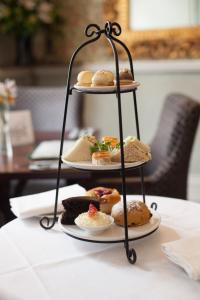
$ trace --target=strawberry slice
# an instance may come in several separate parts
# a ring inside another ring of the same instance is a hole
[[[97,212],[97,208],[91,203],[90,203],[88,212],[88,216],[90,217],[94,217],[95,216]]]

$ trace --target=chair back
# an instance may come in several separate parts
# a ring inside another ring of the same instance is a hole
[[[187,177],[191,153],[200,113],[200,104],[189,97],[181,94],[171,94],[166,99],[161,115],[157,131],[151,145],[152,153],[152,161],[146,166],[145,171],[146,175],[154,174],[157,182],[162,181],[162,185],[164,189],[166,180],[166,191],[162,192],[166,195],[170,193],[170,189],[178,190],[177,195],[178,198],[186,198]]]
[[[16,104],[15,109],[20,110],[27,109],[31,111],[34,129],[38,131],[60,131],[62,127],[63,118],[65,101],[66,95],[66,87],[19,87],[18,92],[18,98]],[[82,119],[83,101],[81,93],[73,93],[69,98],[67,116],[66,129],[70,130],[74,128],[82,126]]]

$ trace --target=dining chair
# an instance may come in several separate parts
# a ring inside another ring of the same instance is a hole
[[[185,95],[179,94],[170,94],[166,98],[160,118],[157,130],[151,144],[152,160],[146,164],[143,169],[144,173],[145,190],[146,194],[163,196],[183,199],[187,199],[187,186],[188,172],[191,154],[200,114],[200,103]],[[138,169],[132,171],[126,171],[126,183],[127,193],[132,194],[141,194],[141,182]],[[121,191],[121,177],[110,173],[109,175],[104,174],[103,179],[94,174],[93,186],[101,186],[114,187]],[[90,186],[85,187],[90,188]]]
[[[0,210],[0,227],[4,225],[5,224],[5,220],[3,212]]]
[[[27,109],[31,111],[32,118],[34,130],[39,131],[61,131],[64,109],[66,90],[64,86],[55,87],[25,86],[20,86],[18,89],[18,95],[15,107],[13,108],[16,110],[22,110]],[[82,94],[78,93],[73,93],[73,95],[69,98],[67,118],[66,126],[66,130],[72,130],[75,128],[81,128],[83,124],[82,119],[83,102],[83,98]]]
[[[18,96],[14,110],[30,110],[36,139],[39,133],[45,136],[45,140],[49,140],[49,133],[56,133],[57,138],[53,139],[59,139],[60,137],[62,127],[66,92],[66,87],[62,86],[50,86],[45,87],[41,86],[19,86],[18,91]],[[93,128],[83,128],[83,118],[84,100],[81,93],[73,93],[69,98],[67,115],[66,126],[66,138],[75,139],[81,134],[89,130],[93,132]],[[13,183],[12,193],[12,197],[20,196],[23,194],[28,194],[45,191],[56,187],[56,178],[40,180],[42,179],[27,180],[24,178]],[[66,184],[66,180],[61,180],[62,185]]]

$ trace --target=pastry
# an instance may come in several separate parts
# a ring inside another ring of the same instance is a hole
[[[119,192],[115,189],[103,187],[96,187],[87,191],[85,195],[88,196],[92,197],[94,199],[98,200],[100,204],[100,210],[105,213],[110,214],[111,212],[112,206],[118,202],[121,198]]]
[[[90,87],[92,83],[93,72],[92,72],[88,70],[84,71],[81,71],[78,75],[77,79],[78,81],[76,85],[81,86],[88,86]]]
[[[150,148],[150,147],[139,140],[135,137],[129,136],[124,141],[124,161],[127,162],[147,161],[151,159]],[[120,162],[121,160],[121,156],[120,149],[113,151],[112,155],[111,160],[115,162]]]
[[[111,164],[111,155],[109,151],[97,151],[92,154],[92,164],[97,165],[102,165]]]
[[[132,84],[133,82],[133,77],[130,71],[131,70],[126,69],[122,69],[119,73],[120,83],[120,85],[125,85]]]
[[[84,196],[80,196],[78,197],[73,197],[66,199],[62,201],[62,204],[65,210],[64,211],[61,218],[61,223],[64,224],[74,224],[74,221],[77,216],[82,213],[88,211],[89,205],[92,203],[99,211],[99,203],[95,198]]]
[[[140,201],[130,200],[128,201],[127,202],[127,222],[128,226],[130,226],[137,225],[135,226],[143,225],[149,222],[149,221],[151,217],[152,216],[150,211],[144,202]],[[123,203],[121,200],[119,203],[115,204],[112,208],[111,216],[113,217],[116,224],[119,225],[124,226],[124,214]]]
[[[91,228],[108,225],[111,223],[110,218],[108,215],[97,210],[95,206],[92,204],[89,205],[89,210],[86,212],[79,214],[77,218],[75,219],[75,223],[77,226]]]
[[[93,88],[95,86],[113,86],[114,84],[114,76],[112,72],[110,71],[102,70],[97,71],[93,76],[92,79],[92,84]]]
[[[96,138],[93,136],[83,136],[77,140],[71,149],[66,152],[63,156],[63,157],[65,160],[74,162],[81,161],[91,161],[91,152],[90,148],[96,143]]]

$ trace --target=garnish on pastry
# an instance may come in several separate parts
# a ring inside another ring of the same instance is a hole
[[[120,146],[119,143],[118,139],[115,137],[109,136],[106,136],[102,137],[102,142],[97,141],[96,144],[95,142],[91,148],[91,153],[97,152],[100,151],[108,151],[110,152],[114,150],[112,149],[119,149]]]
[[[93,75],[92,80],[92,85],[93,87],[98,86],[113,86],[114,84],[114,76],[112,72],[110,71],[104,70],[100,70],[98,71]]]
[[[150,219],[152,215],[149,209],[145,203],[141,201],[132,200],[128,200],[127,203],[127,222],[128,226],[136,226],[143,225],[149,222]],[[118,225],[124,226],[124,214],[123,203],[124,202],[120,201],[112,207],[112,211],[111,214],[114,219],[115,223]]]
[[[92,72],[88,70],[84,71],[81,71],[78,75],[77,80],[77,84],[75,85],[82,86],[86,86],[90,87],[92,83],[93,72]]]
[[[119,145],[119,141],[118,138],[111,136],[106,136],[102,137],[102,142],[112,147],[113,148],[117,147]]]
[[[93,136],[82,136],[77,140],[71,149],[66,152],[63,156],[63,157],[65,160],[74,162],[81,161],[91,161],[92,157],[91,156],[91,152],[90,148],[94,146],[97,141],[95,137]]]
[[[139,140],[135,137],[131,136],[128,136],[124,141],[124,146],[123,144],[124,150],[124,161],[127,162],[147,161],[151,159],[150,147]],[[114,162],[120,162],[121,160],[121,155],[120,148],[119,150],[113,151],[112,154],[111,160]]]
[[[100,211],[104,212],[105,213],[110,214],[113,205],[120,201],[121,198],[119,192],[114,188],[100,187],[96,187],[89,190],[85,193],[85,195],[97,200],[100,204]]]

